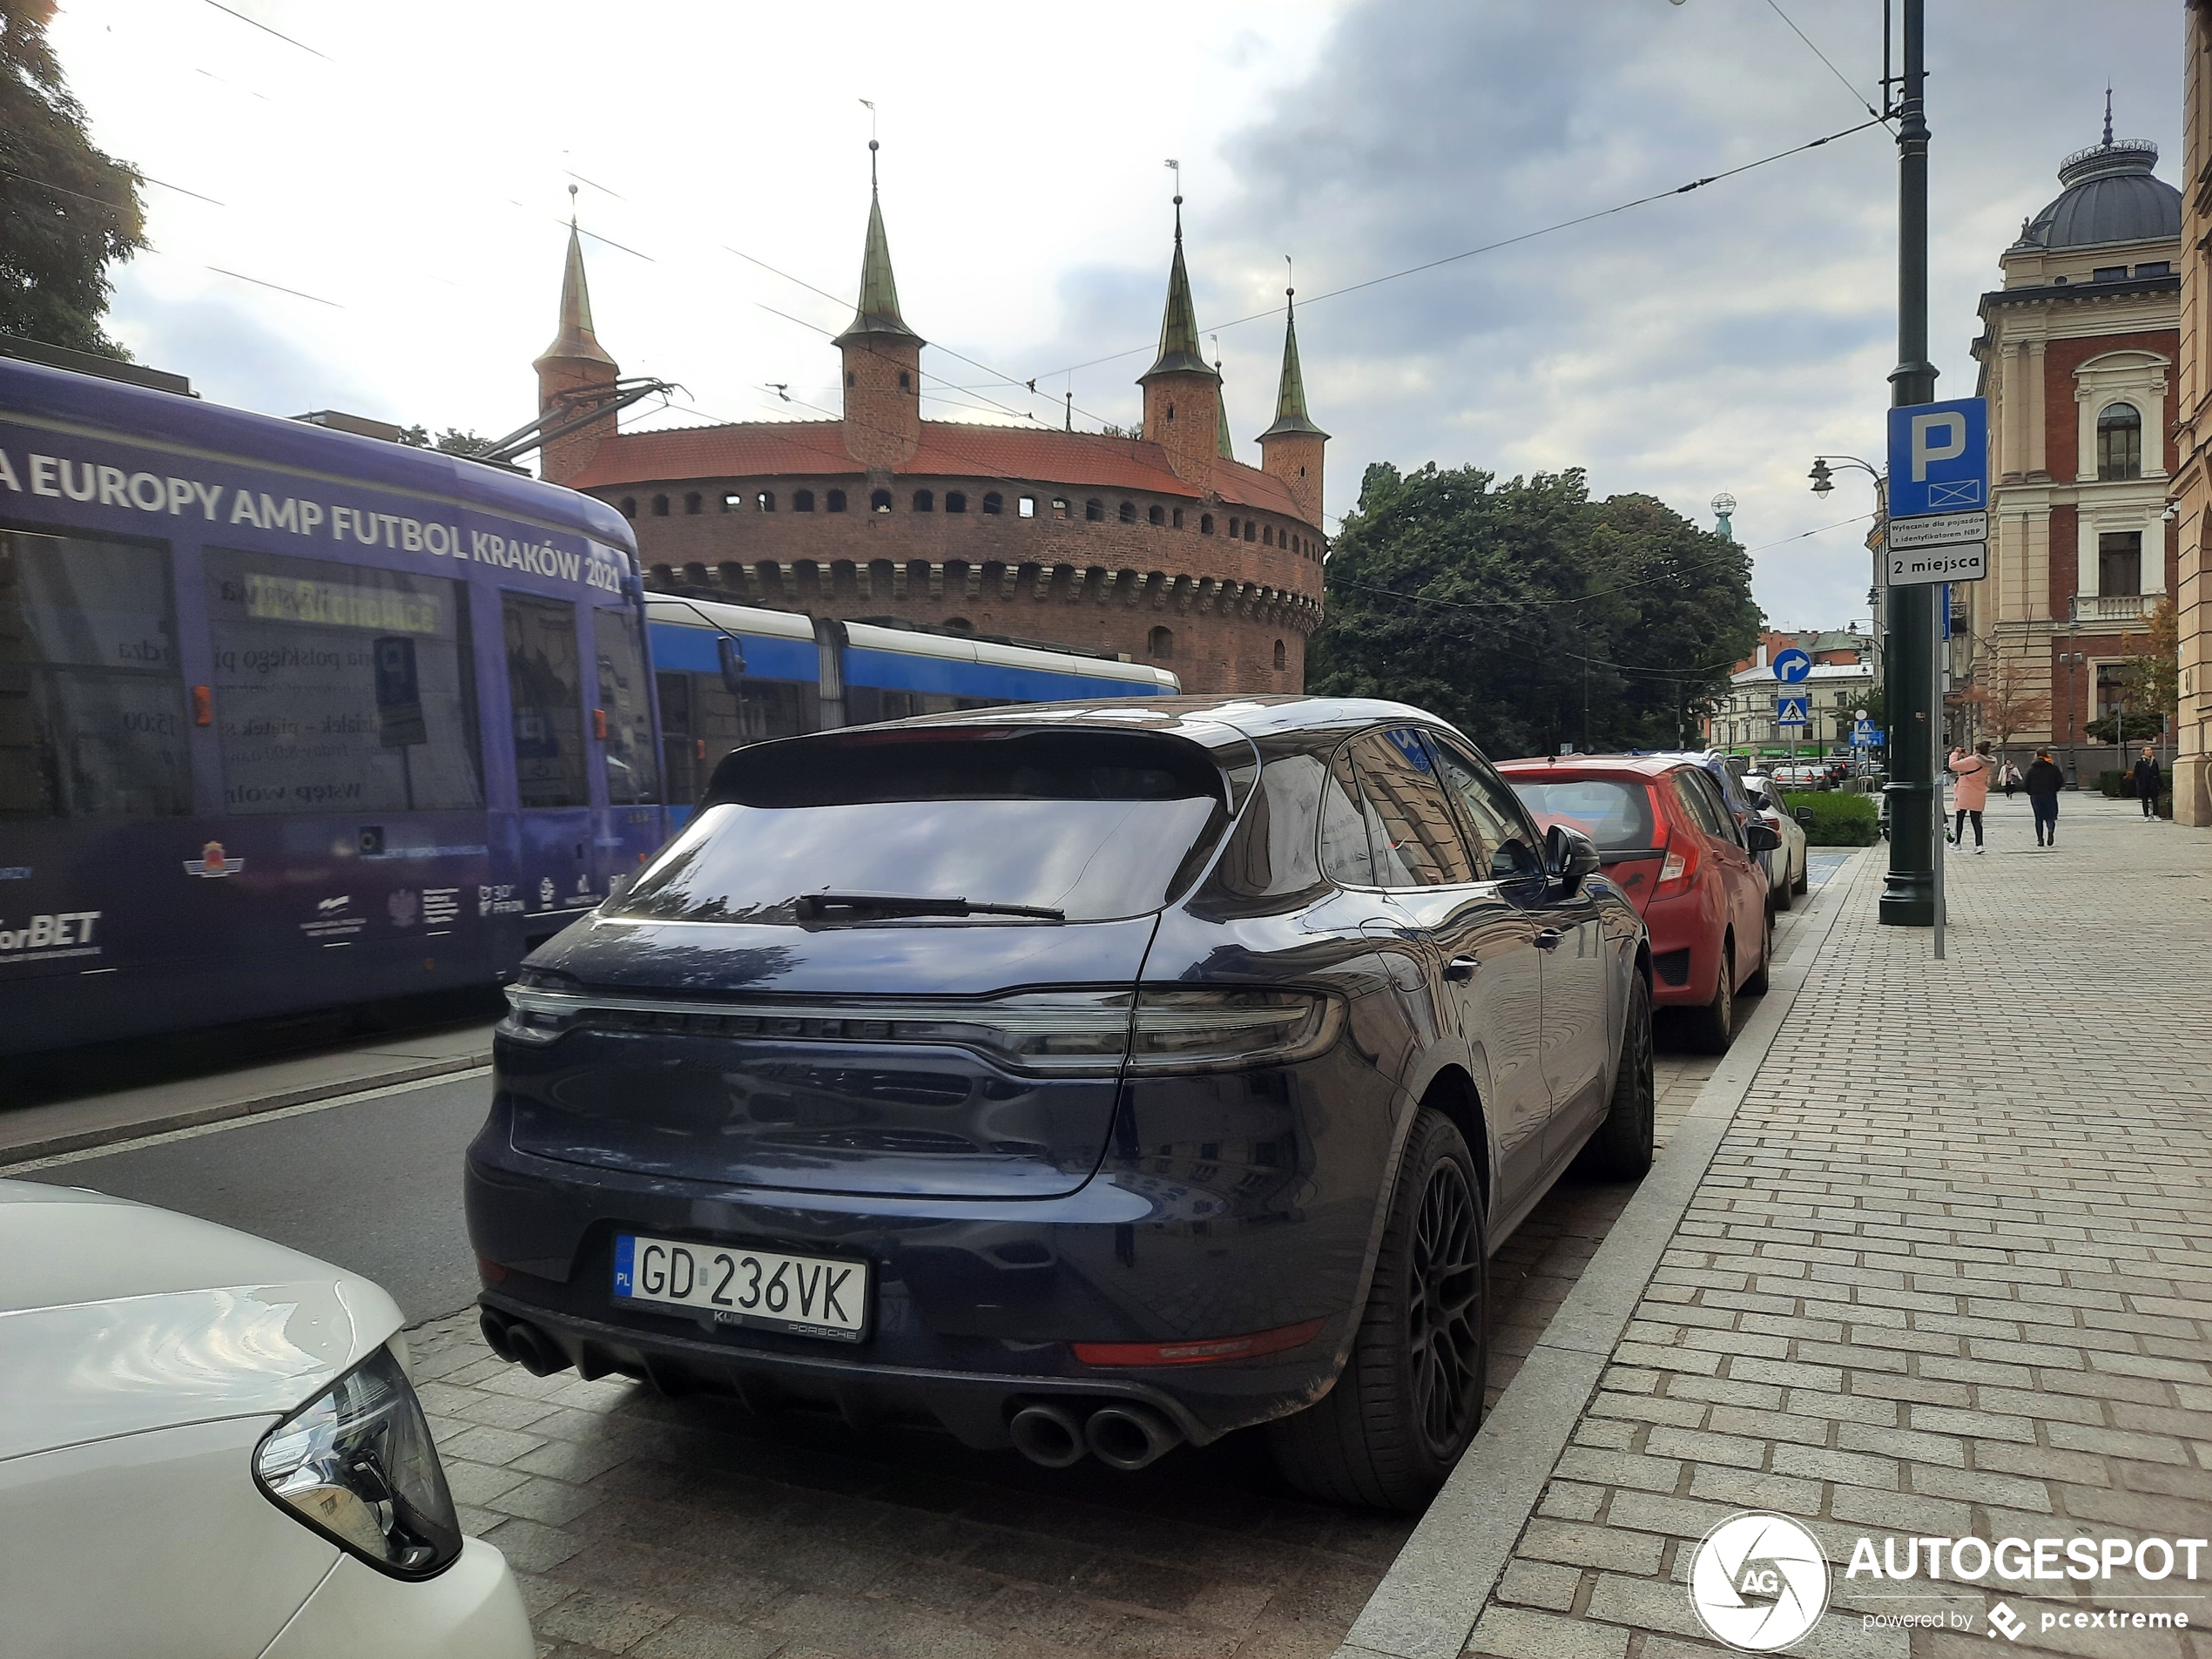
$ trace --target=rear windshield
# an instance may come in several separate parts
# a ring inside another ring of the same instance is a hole
[[[1641,781],[1603,779],[1581,779],[1548,782],[1529,782],[1510,778],[1513,787],[1542,826],[1558,822],[1583,832],[1604,853],[1645,849],[1654,845],[1654,824],[1647,786]]]
[[[732,754],[718,769],[699,815],[609,911],[641,918],[795,925],[800,899],[813,894],[863,894],[1055,909],[1070,921],[1098,921],[1156,910],[1190,883],[1227,821],[1221,775],[1195,745],[1163,736],[1064,732],[983,734],[887,731],[757,745]]]

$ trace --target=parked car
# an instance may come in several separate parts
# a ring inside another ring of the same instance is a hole
[[[1487,1258],[1583,1149],[1615,1177],[1640,1174],[1651,1157],[1650,980],[1642,924],[1580,834],[1540,835],[1514,794],[1460,733],[1414,708],[1373,701],[1196,697],[948,714],[757,744],[719,764],[697,816],[624,892],[529,958],[496,1037],[494,1107],[467,1157],[466,1193],[488,1341],[536,1372],[577,1369],[870,1416],[933,1419],[974,1448],[1008,1446],[1055,1467],[1091,1454],[1123,1469],[1263,1421],[1286,1476],[1307,1492],[1372,1506],[1417,1507],[1434,1491],[1474,1434],[1483,1398]]]
[[[1541,825],[1580,830],[1596,845],[1603,871],[1634,902],[1646,922],[1654,967],[1654,1001],[1658,1008],[1684,1009],[1692,1042],[1704,1052],[1723,1053],[1732,1041],[1736,996],[1764,995],[1769,984],[1772,929],[1767,875],[1757,855],[1777,847],[1776,835],[1756,812],[1746,826],[1737,825],[1708,768],[1689,759],[1666,757],[1583,757],[1507,761],[1499,769]]]
[[[1777,785],[1784,790],[1824,790],[1835,787],[1837,780],[1826,763],[1799,761],[1784,763],[1773,768],[1771,775]]]
[[[378,1285],[285,1248],[212,1224],[86,1191],[17,1180],[0,1187],[0,1571],[1,1649],[44,1659],[158,1654],[167,1659],[359,1656],[525,1659],[535,1651],[517,1586],[498,1549],[462,1535],[429,1428],[408,1381],[399,1308]]]
[[[1719,789],[1730,817],[1740,830],[1746,830],[1761,814],[1752,803],[1743,779],[1750,769],[1747,758],[1710,751],[1661,752],[1658,758],[1691,761],[1704,770]],[[1755,856],[1767,879],[1770,893],[1783,887],[1784,863],[1778,849],[1756,853]]]
[[[1777,837],[1779,846],[1764,858],[1770,879],[1770,901],[1778,912],[1791,909],[1795,896],[1809,890],[1809,843],[1804,827],[1783,802],[1779,790],[1767,774],[1747,772],[1741,779],[1749,801]]]

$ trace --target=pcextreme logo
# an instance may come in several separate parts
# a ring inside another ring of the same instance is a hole
[[[1827,1608],[1831,1568],[1820,1543],[1800,1524],[1776,1514],[1748,1513],[1732,1516],[1709,1533],[1696,1549],[1689,1576],[1689,1595],[1699,1620],[1715,1638],[1742,1651],[1774,1652],[1798,1640],[1812,1629]]]

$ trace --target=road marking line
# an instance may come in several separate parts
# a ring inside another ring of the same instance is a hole
[[[319,1112],[489,1075],[493,1068],[485,1065],[365,1090],[351,1092],[265,1112],[240,1116],[129,1140],[115,1142],[17,1163],[0,1164],[0,1177],[15,1177],[88,1160]]]

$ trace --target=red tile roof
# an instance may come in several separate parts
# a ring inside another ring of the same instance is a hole
[[[924,421],[917,454],[894,469],[901,475],[974,478],[979,476],[1075,489],[1122,489],[1197,500],[1197,492],[1173,474],[1161,445],[1145,441],[1037,428]],[[624,434],[602,442],[583,470],[563,482],[579,490],[704,479],[859,475],[866,470],[846,450],[840,421],[753,422]],[[1215,464],[1215,489],[1223,502],[1298,518],[1295,503],[1283,482],[1241,462],[1220,459]]]

